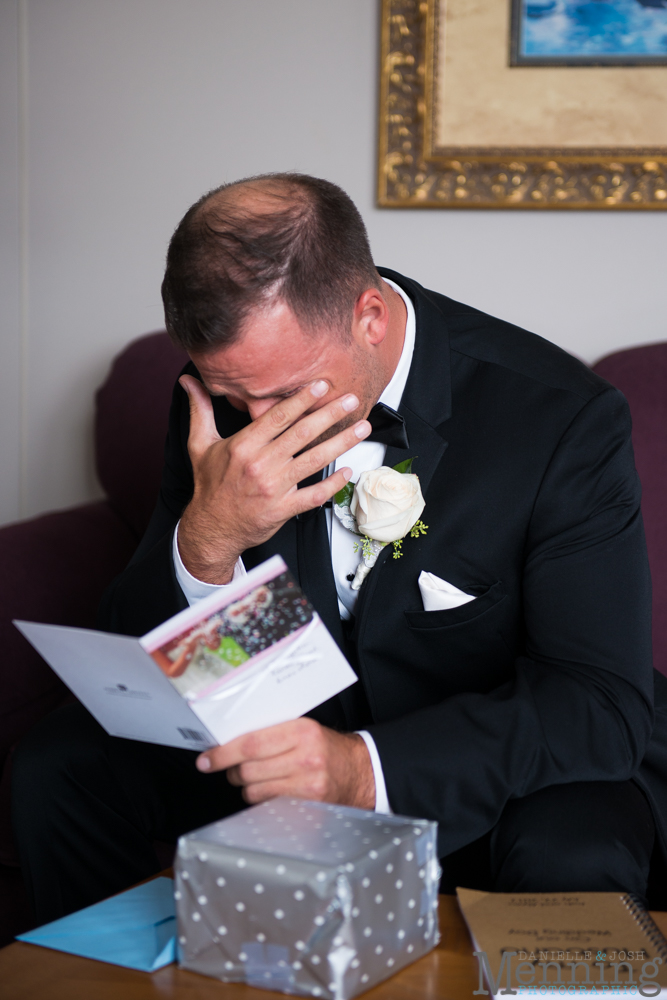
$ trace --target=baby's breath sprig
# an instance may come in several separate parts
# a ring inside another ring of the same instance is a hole
[[[410,537],[416,538],[426,534],[428,527],[419,519],[413,526],[410,531]],[[403,555],[402,548],[403,539],[398,539],[391,543],[394,549],[393,556],[394,559],[398,559]]]
[[[354,543],[353,550],[356,554],[361,549],[364,556],[370,559],[374,553],[371,537],[363,536],[362,541]]]

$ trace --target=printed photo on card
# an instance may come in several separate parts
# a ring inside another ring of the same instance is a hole
[[[221,683],[234,676],[255,657],[308,625],[313,617],[313,608],[290,574],[286,571],[256,587],[230,604],[217,610],[152,651],[150,655],[180,693],[189,700],[208,695]]]

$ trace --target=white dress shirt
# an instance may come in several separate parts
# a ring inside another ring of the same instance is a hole
[[[359,591],[353,591],[348,576],[353,577],[362,557],[362,552],[353,552],[358,538],[345,528],[329,507],[326,511],[329,530],[333,569],[341,618],[348,619],[353,615]],[[407,380],[414,350],[416,322],[413,303],[399,286],[385,277],[387,284],[391,285],[404,301],[407,311],[407,318],[403,350],[393,376],[381,395],[379,401],[398,411]],[[356,483],[362,472],[374,470],[383,465],[387,446],[378,442],[362,441],[338,458],[328,467],[327,475],[333,474],[337,468],[352,467],[351,482]]]
[[[358,594],[350,588],[349,576],[353,576],[361,559],[361,553],[354,553],[356,537],[344,527],[329,507],[326,512],[332,558],[332,563],[340,614],[345,619],[352,617]],[[378,400],[397,411],[399,407],[411,365],[415,341],[416,323],[413,303],[403,290],[390,279],[383,279],[402,297],[407,310],[407,319],[402,352],[393,376]],[[331,475],[338,467],[352,467],[351,481],[356,483],[362,472],[377,469],[383,464],[387,445],[375,442],[362,441],[337,459],[328,467],[327,475]],[[190,606],[217,590],[219,586],[201,581],[190,574],[182,561],[178,548],[178,524],[173,535],[173,558],[177,580]],[[391,813],[380,759],[373,737],[367,731],[360,731],[369,752],[374,775],[376,792],[375,811],[382,813]],[[234,569],[233,581],[246,574],[246,570],[240,557]]]

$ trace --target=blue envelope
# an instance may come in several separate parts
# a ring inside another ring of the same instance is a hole
[[[160,877],[96,904],[18,936],[18,940],[142,971],[152,972],[174,961],[176,956],[176,924],[172,878]]]

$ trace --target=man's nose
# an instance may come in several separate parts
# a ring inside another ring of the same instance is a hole
[[[230,404],[236,409],[243,412],[248,412],[248,407],[245,401],[237,397],[231,395],[227,395],[227,399]]]
[[[259,418],[271,408],[278,400],[277,396],[276,398],[270,398],[253,401],[249,401],[247,404],[248,410],[253,421]]]

